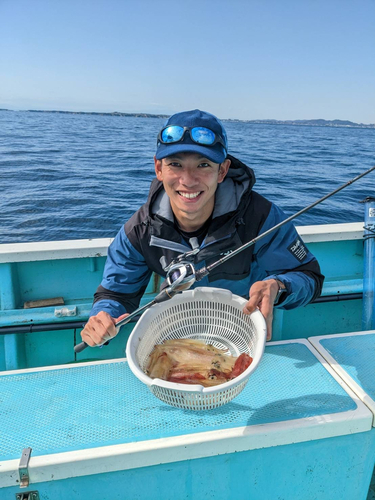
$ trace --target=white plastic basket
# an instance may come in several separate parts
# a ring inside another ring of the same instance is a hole
[[[126,354],[130,369],[138,379],[145,383],[156,397],[168,404],[176,407],[193,410],[207,410],[221,406],[229,402],[241,392],[247,383],[250,376],[257,367],[263,355],[266,338],[266,326],[264,318],[259,310],[247,316],[242,312],[246,300],[226,290],[215,288],[197,288],[177,295],[171,300],[153,306],[144,312],[129,338],[126,350]],[[231,355],[238,356],[242,353],[248,353],[253,359],[251,365],[239,376],[220,385],[206,388],[200,385],[179,384],[151,378],[144,373],[148,358],[155,345],[169,339],[179,339],[182,338],[201,340],[218,348],[227,349]]]

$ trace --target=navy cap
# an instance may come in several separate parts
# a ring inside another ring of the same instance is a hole
[[[197,109],[178,113],[171,116],[166,122],[163,128],[172,125],[191,128],[196,127],[205,127],[213,131],[216,135],[220,137],[226,146],[226,149],[219,143],[214,144],[213,146],[197,144],[191,138],[189,133],[185,133],[182,141],[176,143],[164,144],[158,141],[157,145],[157,149],[155,157],[159,160],[180,153],[197,153],[216,163],[221,163],[226,159],[228,146],[227,143],[227,136],[224,128],[219,119],[210,113],[209,113]]]

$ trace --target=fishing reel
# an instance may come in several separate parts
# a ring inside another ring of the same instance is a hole
[[[194,267],[192,263],[188,261],[180,261],[182,262],[171,264],[169,267],[166,278],[165,282],[166,286],[170,287],[171,291],[178,292],[184,291],[190,289],[196,280],[196,272]]]
[[[193,249],[179,255],[168,264],[167,264],[164,256],[159,260],[166,274],[166,278],[162,286],[162,290],[168,288],[172,292],[176,293],[190,289],[196,280],[196,272],[193,264],[194,258],[199,252],[200,250],[197,238],[191,238],[189,241]]]

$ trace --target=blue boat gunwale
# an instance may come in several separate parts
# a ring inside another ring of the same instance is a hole
[[[91,240],[75,240],[6,244],[0,244],[0,276],[2,276],[3,288],[0,292],[0,327],[11,325],[42,324],[52,320],[56,323],[70,322],[72,316],[78,321],[86,321],[92,306],[92,296],[101,279],[99,272],[89,291],[86,286],[85,294],[77,296],[62,290],[57,289],[54,296],[64,296],[66,313],[58,314],[59,307],[51,306],[26,309],[22,307],[23,302],[36,300],[45,298],[41,294],[34,291],[30,294],[30,289],[34,289],[32,282],[28,285],[28,289],[19,289],[18,282],[23,283],[31,271],[35,281],[36,268],[45,274],[45,281],[58,278],[52,274],[58,263],[62,273],[62,266],[72,266],[78,272],[79,262],[86,259],[91,272],[96,271],[103,266],[111,238]],[[322,249],[319,245],[323,243],[323,253],[326,244],[334,243],[338,244],[359,241],[363,240],[363,223],[356,223],[318,225],[316,226],[302,226],[297,228],[306,243],[318,244],[320,253]],[[328,276],[324,285],[322,295],[330,295],[358,293],[362,293],[362,269],[358,269],[357,261],[354,274],[346,277],[342,275],[344,271],[340,271],[340,276]],[[152,299],[159,289],[161,278],[154,273],[144,296],[141,301],[142,305]],[[339,247],[336,251],[344,251],[346,255],[356,254],[362,250],[356,246],[348,251]],[[35,262],[35,266],[42,265],[45,267],[30,267]],[[73,289],[78,285],[71,283]],[[20,271],[22,278],[17,278]],[[72,313],[68,312],[70,306]]]
[[[67,240],[40,242],[20,243],[0,244],[0,263],[17,262],[30,262],[44,260],[51,260],[96,257],[106,257],[108,247],[114,238],[101,238],[97,239]],[[331,224],[301,226],[297,226],[298,231],[305,243],[313,243],[350,240],[363,240],[363,231],[364,222],[355,222],[353,223]]]
[[[95,290],[101,279],[110,238],[6,244],[0,244],[0,359],[0,370],[31,367],[47,363],[51,365],[77,360],[111,358],[123,356],[123,346],[120,339],[115,338],[107,348],[72,356],[73,348],[80,338],[79,333],[89,315]],[[347,332],[361,329],[360,320],[362,301],[363,251],[363,222],[298,226],[300,234],[321,263],[322,271],[326,276],[322,296],[328,303],[312,303],[304,308],[288,311],[275,309],[273,330],[274,340],[307,337],[317,334]],[[37,307],[30,309],[23,308],[26,302],[47,299],[62,296],[66,304],[62,306]],[[154,273],[140,304],[142,306],[151,301],[159,290],[161,278]],[[50,352],[58,346],[51,359],[42,359],[39,342]],[[122,329],[121,338],[126,339],[133,327],[133,322]],[[306,320],[309,327],[302,336],[300,330],[301,322]],[[330,302],[337,299],[345,299],[345,302]],[[60,309],[65,309],[66,313],[60,315]]]
[[[30,480],[32,484],[75,477],[137,468],[252,450],[312,441],[370,431],[372,427],[372,413],[320,354],[308,340],[299,339],[271,342],[266,345],[303,344],[313,355],[356,404],[356,408],[352,410],[275,422],[195,433],[149,440],[43,455],[32,457],[29,467]],[[92,365],[126,362],[125,358],[110,360],[90,362],[79,365],[65,365],[1,372],[0,377],[37,372],[66,369],[78,369]],[[0,488],[18,485],[18,475],[19,459],[0,462]]]

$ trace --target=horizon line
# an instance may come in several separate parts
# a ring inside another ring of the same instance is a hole
[[[174,114],[160,113],[138,112],[103,111],[77,111],[53,109],[54,110],[32,109],[18,109],[0,108],[0,111],[21,112],[59,113],[72,114],[106,115],[117,116],[149,117],[162,118],[167,118]],[[277,124],[278,123],[282,124],[302,122],[317,122],[338,123],[340,122],[352,124],[353,126],[375,128],[375,123],[369,124],[354,122],[350,120],[335,119],[329,120],[321,118],[307,119],[271,119],[273,118],[265,119],[250,119],[228,118],[219,118],[223,121],[233,121],[253,123]],[[350,124],[345,126],[351,126]]]

